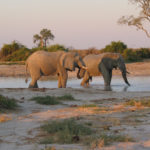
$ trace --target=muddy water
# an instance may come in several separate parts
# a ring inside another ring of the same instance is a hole
[[[132,77],[128,77],[128,79],[131,85],[130,87],[126,85],[121,77],[116,76],[112,78],[111,87],[109,88],[105,88],[104,86],[104,82],[102,77],[95,77],[91,83],[90,81],[90,87],[88,88],[93,88],[103,90],[121,91],[150,91],[150,77],[148,76],[142,76]],[[1,77],[0,80],[0,88],[27,88],[29,84],[30,80],[29,81],[26,85],[25,80],[24,78]],[[57,80],[51,80],[47,81],[38,81],[38,84],[40,88],[57,88]],[[84,88],[80,86],[81,80],[75,79],[69,79],[67,83],[67,88]]]

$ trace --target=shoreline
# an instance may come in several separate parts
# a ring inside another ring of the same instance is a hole
[[[0,65],[0,77],[26,77],[26,70],[25,65],[15,64],[11,64],[13,65]],[[134,63],[126,64],[127,71],[131,74],[128,74],[128,76],[150,76],[150,62],[138,62]],[[72,72],[68,72],[68,76],[69,78],[73,78],[76,77],[77,73],[78,68],[77,70],[76,68],[76,70]],[[41,77],[44,79],[57,79],[57,75],[53,76]],[[121,75],[121,74],[120,70],[117,69],[116,71],[114,68],[113,73],[113,75]],[[29,77],[29,74],[28,75]]]

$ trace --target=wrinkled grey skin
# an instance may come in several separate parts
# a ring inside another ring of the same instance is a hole
[[[30,82],[29,88],[38,88],[37,81],[41,76],[55,75],[56,73],[58,76],[58,88],[65,88],[66,86],[67,81],[68,77],[68,71],[73,71],[76,69],[74,68],[79,68],[79,69],[85,65],[83,61],[80,56],[76,53],[72,52],[50,52],[42,51],[38,51],[29,56],[29,57],[26,62],[26,71],[28,70],[30,75],[32,79],[31,84]]]
[[[102,53],[104,54],[94,55],[96,54],[91,54],[84,57],[83,60],[85,64],[88,69],[86,71],[82,69],[79,70],[77,74],[78,79],[83,78],[82,82],[81,83],[82,86],[88,86],[89,84],[89,80],[93,80],[92,79],[93,76],[97,76],[102,75],[104,79],[104,82],[105,86],[110,86],[112,77],[112,71],[115,67],[115,69],[119,68],[122,73],[122,76],[126,84],[130,86],[129,82],[128,82],[126,74],[127,74],[126,67],[122,56],[118,53]]]

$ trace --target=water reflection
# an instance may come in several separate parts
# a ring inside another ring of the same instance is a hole
[[[131,86],[128,86],[126,85],[121,77],[114,77],[112,78],[112,82],[110,87],[106,87],[104,86],[104,82],[102,77],[99,77],[93,78],[93,80],[90,84],[89,88],[102,90],[109,91],[150,91],[150,77],[146,76],[142,76],[138,77],[128,77],[128,79],[131,84]],[[16,78],[4,77],[0,77],[0,88],[28,88],[28,86],[31,79],[29,79],[29,81],[26,85],[24,78]],[[48,80],[50,81],[38,81],[38,84],[40,88],[57,88],[57,81],[53,80],[52,81]],[[80,86],[81,80],[75,79],[69,79],[67,83],[67,88],[84,88]]]

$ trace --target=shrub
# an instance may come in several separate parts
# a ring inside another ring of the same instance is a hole
[[[126,49],[125,51],[124,49],[123,55],[124,59],[129,62],[133,62],[141,60],[141,58],[138,54],[137,56],[137,52],[131,49]]]
[[[124,50],[127,49],[127,45],[126,45],[122,42],[120,41],[116,42],[112,41],[110,45],[106,45],[106,46],[103,50],[103,52],[110,52],[119,53],[123,53]]]
[[[42,126],[41,128],[49,134],[51,135],[53,135],[48,138],[42,141],[43,144],[53,143],[57,142],[58,143],[74,143],[80,141],[80,137],[83,136],[89,135],[92,134],[92,130],[88,127],[82,124],[77,123],[75,120],[76,119],[64,119],[66,120],[58,121],[54,121],[50,123],[48,123]]]
[[[4,44],[2,48],[1,49],[1,56],[7,56],[20,49],[24,48],[26,47],[18,42],[14,41],[10,44]]]
[[[13,99],[7,98],[1,95],[0,96],[0,110],[5,110],[14,109],[18,106],[15,99]]]
[[[29,50],[25,48],[21,48],[23,49],[20,49],[14,52],[10,55],[5,58],[6,61],[25,61],[32,52],[32,51]]]
[[[49,52],[62,51],[68,51],[68,49],[66,49],[63,45],[55,44],[56,45],[52,45],[46,48],[47,51]]]
[[[60,101],[63,100],[75,100],[73,96],[71,95],[66,95],[57,97],[53,96],[39,97],[35,97],[31,98],[32,101],[36,101],[37,103],[47,105],[55,105],[63,103]]]

